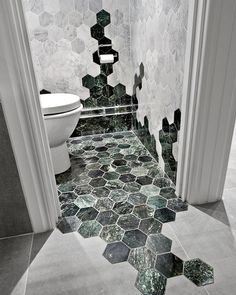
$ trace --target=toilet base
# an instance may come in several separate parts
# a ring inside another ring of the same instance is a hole
[[[64,172],[70,168],[71,166],[69,155],[66,143],[56,147],[52,147],[50,148],[51,152],[53,165],[54,171],[55,174],[59,174]]]

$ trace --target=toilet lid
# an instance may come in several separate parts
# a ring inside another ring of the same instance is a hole
[[[46,94],[40,95],[40,101],[42,110],[44,115],[49,115],[62,113],[66,112],[71,111],[81,106],[80,99],[77,95],[70,94],[64,93],[53,93],[51,94]]]

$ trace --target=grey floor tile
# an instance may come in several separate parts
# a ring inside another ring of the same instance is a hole
[[[0,240],[0,295],[24,295],[26,285],[27,273],[32,242],[32,234],[28,235],[11,238],[5,239]]]
[[[56,229],[48,238],[41,249],[35,257],[31,264],[29,271],[26,295],[78,295],[100,294],[105,295],[111,294],[118,295],[123,294],[132,295],[136,295],[140,294],[134,286],[137,273],[127,262],[115,265],[110,264],[102,255],[107,244],[99,238],[84,239],[77,233],[72,233],[64,235]]]

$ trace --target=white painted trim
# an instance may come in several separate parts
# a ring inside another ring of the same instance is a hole
[[[7,125],[24,193],[34,233],[47,231],[54,228],[60,213],[55,180],[49,147],[39,100],[39,95],[34,72],[27,33],[21,1],[10,0],[6,1],[0,1],[0,69],[0,94]]]
[[[194,20],[193,25],[190,29],[188,39],[188,44],[186,60],[183,101],[182,102],[182,110],[183,114],[182,127],[180,138],[179,163],[177,181],[177,193],[191,204],[199,204],[221,200],[223,191],[236,113],[236,98],[235,94],[236,76],[236,4],[235,0],[222,1],[220,0],[197,0],[192,2],[190,9]],[[196,33],[190,37],[192,29]]]

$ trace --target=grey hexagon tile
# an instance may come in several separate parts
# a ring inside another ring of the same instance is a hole
[[[108,243],[117,242],[117,241],[121,241],[123,237],[125,231],[118,226],[116,225],[110,225],[108,226],[104,226],[100,234],[100,237],[105,241]]]
[[[124,215],[119,217],[117,224],[122,228],[126,230],[137,229],[139,225],[140,221],[140,219],[139,219],[135,216],[131,214],[127,214],[129,215]]]
[[[148,205],[153,208],[155,209],[162,208],[166,207],[167,203],[167,200],[162,197],[157,195],[158,196],[152,196],[148,198],[147,205]]]
[[[85,50],[85,45],[84,41],[78,38],[76,38],[76,39],[72,41],[71,46],[72,44],[72,50],[77,53],[80,54]]]
[[[100,212],[97,218],[97,221],[104,226],[107,225],[115,224],[119,216],[113,211],[111,210],[106,211]]]
[[[88,0],[89,2],[89,9],[94,12],[96,13],[102,9],[102,0]]]
[[[130,250],[124,243],[120,242],[114,242],[116,243],[108,244],[103,254],[103,255],[109,262],[113,264],[122,262],[127,261],[129,254]]]
[[[172,210],[176,212],[186,211],[188,210],[188,206],[187,202],[184,202],[179,198],[175,199],[168,200],[168,204],[167,207]]]
[[[97,201],[95,206],[94,207],[99,211],[106,211],[112,209],[114,205],[114,201],[113,201],[109,198],[99,198]]]
[[[79,12],[75,11],[71,11],[73,12],[70,12],[68,16],[69,20],[69,24],[75,26],[75,27],[79,27],[82,23],[83,19],[82,20],[82,16]]]
[[[110,180],[112,181],[107,181],[106,186],[107,188],[111,190],[115,190],[122,189],[124,185],[124,183],[118,180]]]
[[[139,206],[135,206],[133,210],[133,214],[137,216],[138,218],[143,219],[147,218],[152,217],[154,213],[154,209],[149,207],[150,206],[144,205],[137,205]]]
[[[76,28],[73,26],[68,24],[68,26],[67,24],[63,30],[64,32],[64,38],[70,41],[74,40],[75,39],[77,35]]]
[[[73,192],[69,192],[67,193],[63,193],[59,195],[59,200],[61,205],[62,205],[74,202],[78,196]]]
[[[58,187],[58,190],[63,193],[64,192],[69,192],[73,191],[76,187],[76,184],[72,182],[67,182],[62,184],[61,183]]]
[[[172,241],[161,233],[157,233],[159,234],[153,234],[148,236],[146,245],[148,249],[150,249],[153,253],[160,254],[168,252],[171,250]]]
[[[53,15],[52,15],[49,13],[44,11],[41,15],[40,13],[39,19],[40,25],[44,27],[46,27],[53,23]]]
[[[167,199],[170,199],[177,198],[176,194],[175,193],[175,189],[170,187],[166,188],[162,188],[160,192],[160,195]]]
[[[110,17],[110,13],[106,12],[108,11],[102,10],[98,12],[96,16],[97,16],[97,23],[103,27],[104,27],[110,24],[111,20]]]
[[[141,220],[139,227],[139,229],[143,231],[144,233],[148,235],[151,234],[155,234],[160,233],[162,228],[162,224],[157,220],[153,218],[149,218]]]
[[[102,229],[102,226],[95,220],[91,220],[93,221],[86,221],[82,223],[78,230],[78,231],[84,238],[88,238],[98,236]]]
[[[153,183],[155,185],[160,188],[168,187],[171,186],[172,183],[170,179],[162,177],[158,178],[156,178]]]
[[[91,207],[86,207],[88,208],[84,208],[80,209],[76,216],[77,216],[79,220],[83,221],[87,221],[96,219],[96,218],[98,214],[98,212],[95,208]]]
[[[151,177],[147,176],[140,176],[137,178],[137,182],[141,185],[147,185],[152,184],[153,180]]]
[[[92,187],[89,185],[84,185],[82,186],[77,186],[74,191],[77,195],[83,195],[90,194],[92,190]]]
[[[182,275],[183,273],[183,261],[178,257],[172,253],[166,253],[164,254],[158,255],[156,260],[155,267],[155,268],[167,278],[173,277],[175,276]]]
[[[77,215],[75,214],[79,211],[79,207],[74,204],[75,203],[71,203],[69,204],[65,204],[61,206],[61,210],[62,214],[63,217],[67,217]]]
[[[145,295],[164,295],[165,293],[166,286],[167,280],[163,275],[154,269],[147,269],[139,272],[136,281],[135,285],[140,292]]]
[[[107,180],[115,180],[119,178],[119,174],[113,171],[111,172],[106,172],[103,177]]]
[[[110,198],[115,202],[122,202],[126,201],[128,197],[128,193],[123,190],[119,189],[114,189],[116,190],[111,191]]]
[[[133,205],[127,202],[118,202],[117,204],[116,202],[113,208],[113,209],[117,214],[121,215],[125,214],[129,214],[131,213],[133,209]]]
[[[101,177],[103,176],[104,172],[100,170],[91,170],[88,172],[88,176],[92,178],[96,178]]]
[[[119,166],[123,166],[127,164],[127,161],[122,159],[118,159],[120,160],[115,160],[113,161],[113,165],[119,167]]]
[[[131,170],[131,168],[127,166],[121,166],[116,168],[116,172],[120,174],[126,174],[130,172]]]
[[[92,195],[86,194],[88,195],[82,195],[77,198],[74,203],[80,208],[85,208],[94,206],[96,202],[96,200]]]
[[[137,229],[133,230],[126,231],[122,240],[125,244],[131,248],[136,248],[140,247],[145,246],[147,238],[147,236],[139,230]]]
[[[97,198],[107,198],[109,196],[110,192],[110,190],[108,188],[104,187],[96,187],[98,188],[94,188],[92,191],[92,195],[93,195]]]
[[[165,223],[173,221],[175,221],[176,213],[168,208],[160,208],[162,209],[157,209],[154,214],[154,218],[155,218],[160,221],[160,222]]]
[[[134,193],[130,194],[128,199],[129,203],[130,203],[136,206],[137,205],[142,205],[146,203],[147,199],[147,198],[144,194],[137,192],[138,193]]]
[[[184,275],[197,286],[203,286],[214,283],[214,272],[212,267],[204,262],[200,259],[196,258],[198,259],[193,259],[185,262],[184,265]]]
[[[160,191],[160,189],[154,185],[144,185],[146,186],[142,186],[140,192],[144,194],[149,197],[152,196],[159,195]]]
[[[140,247],[131,250],[129,256],[128,261],[133,267],[139,271],[141,271],[145,269],[154,268],[156,256],[150,250],[145,247]]]
[[[102,187],[106,184],[106,180],[105,180],[102,178],[93,178],[89,183],[92,187],[96,188],[97,187]]]
[[[81,225],[81,221],[75,216],[69,216],[71,217],[66,217],[62,218],[58,224],[57,223],[57,228],[63,233],[69,233],[77,231],[80,225]]]
[[[124,187],[124,190],[131,193],[136,192],[137,192],[141,189],[141,185],[137,184],[139,183],[133,182],[129,182],[131,183],[126,183]]]

